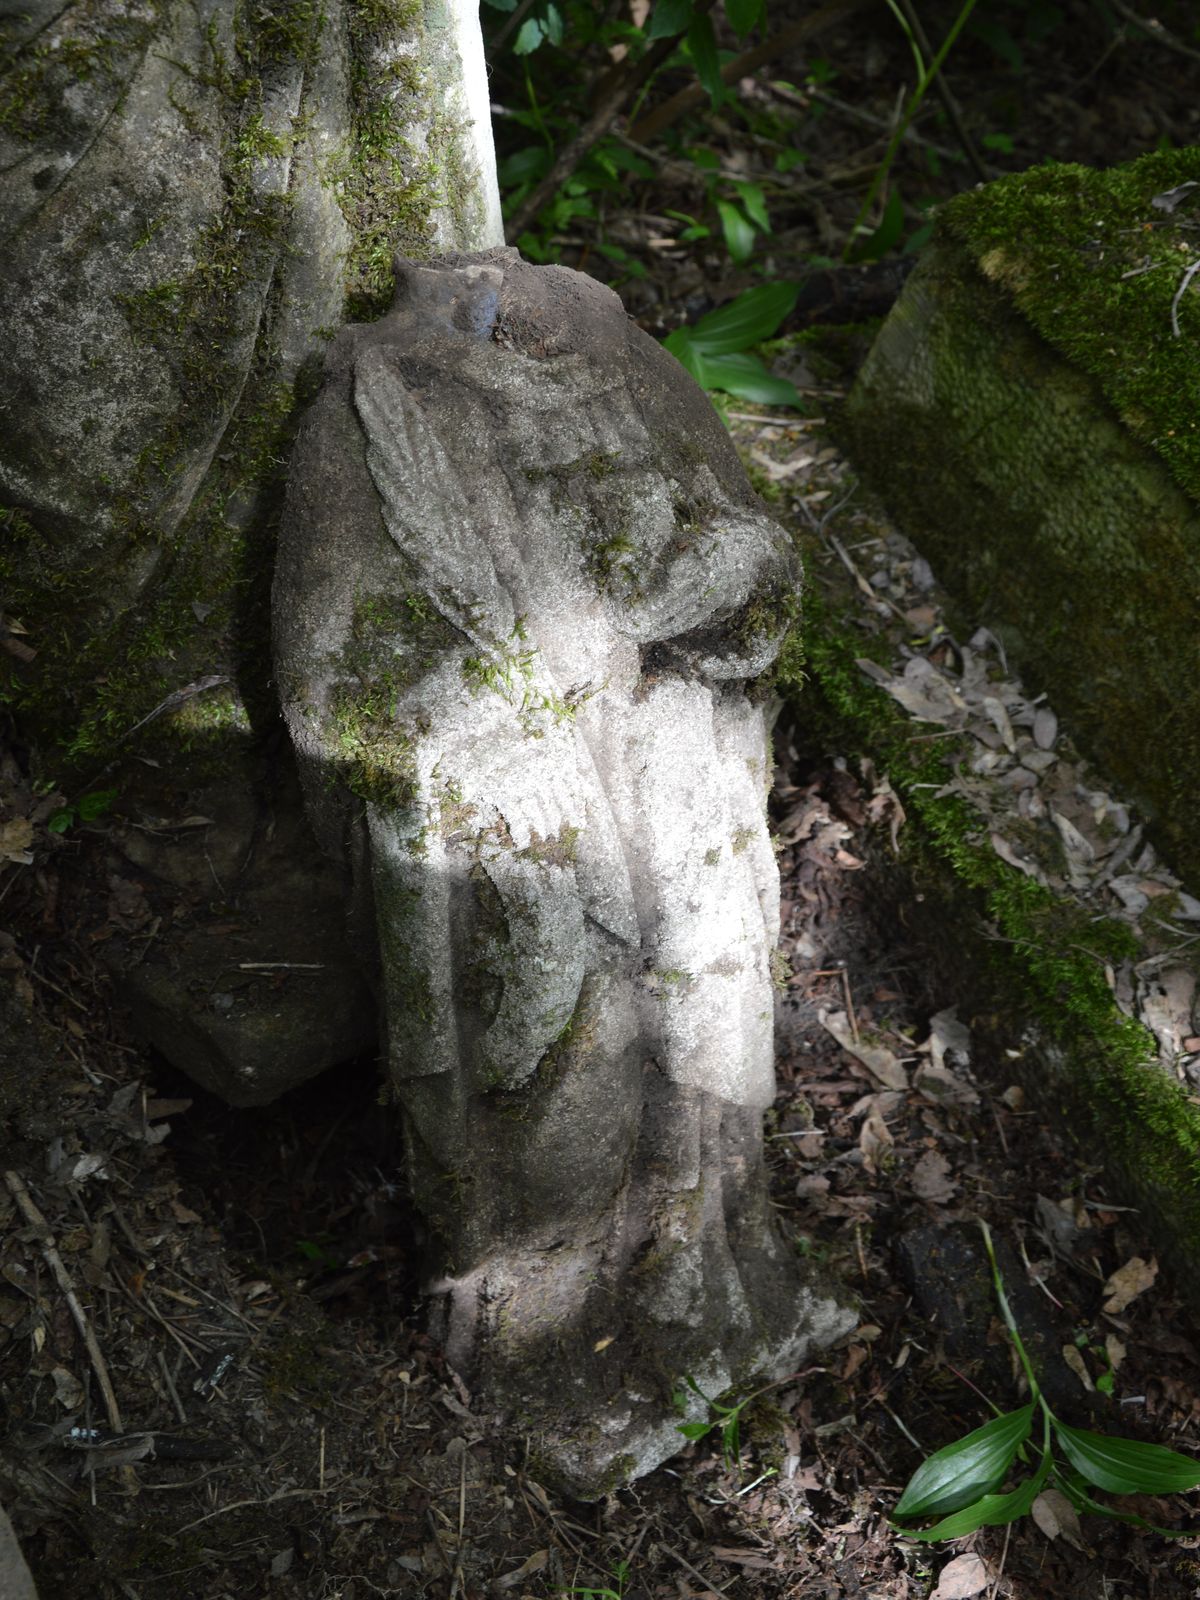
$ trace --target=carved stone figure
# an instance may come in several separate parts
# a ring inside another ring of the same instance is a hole
[[[715,1394],[736,1378],[788,1371],[811,1343],[843,1330],[844,1309],[803,1283],[767,1216],[760,1119],[774,1092],[771,960],[778,928],[778,879],[764,814],[771,765],[764,711],[746,685],[770,664],[797,606],[798,570],[785,533],[762,513],[708,400],[670,356],[627,320],[617,296],[579,273],[530,266],[504,248],[427,266],[401,262],[392,313],[339,335],[294,458],[274,596],[278,683],[319,836],[351,869],[354,925],[377,955],[390,1076],[404,1111],[412,1192],[430,1227],[447,1355],[537,1436],[551,1470],[582,1495],[651,1467],[681,1445],[669,1395],[685,1373]]]

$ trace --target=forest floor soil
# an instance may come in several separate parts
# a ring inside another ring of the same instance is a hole
[[[102,948],[143,914],[128,880],[112,880],[103,823],[80,826],[10,872],[5,967],[22,1001],[58,1040],[57,1066],[4,1158],[0,1260],[0,1484],[45,1600],[276,1600],[477,1600],[610,1592],[626,1600],[954,1600],[1079,1600],[1125,1595],[1180,1600],[1200,1594],[1200,1535],[1176,1541],[1043,1505],[1034,1519],[934,1547],[905,1538],[889,1521],[905,1482],[925,1455],[1022,1402],[1019,1368],[991,1291],[978,1221],[991,1227],[1021,1328],[1064,1420],[1193,1452],[1200,1448],[1200,1353],[1194,1321],[1130,1212],[1106,1191],[1100,1151],[1080,1153],[1026,1098],[1017,1080],[1021,1024],[979,1016],[919,940],[896,862],[906,823],[890,784],[852,749],[813,745],[800,708],[779,721],[773,814],[783,888],[782,951],[791,969],[778,998],[778,1099],[766,1125],[772,1195],[781,1227],[800,1257],[839,1279],[861,1307],[855,1332],[747,1406],[735,1458],[716,1429],[651,1476],[592,1505],[564,1500],[529,1467],[529,1445],[462,1382],[421,1328],[419,1243],[405,1203],[395,1112],[380,1103],[378,1064],[365,1059],[262,1110],[229,1110],[140,1049],[110,995]],[[833,445],[768,418],[734,421],[751,462],[776,471],[818,520],[853,480]],[[855,559],[883,562],[863,595],[864,615],[897,609],[886,587],[914,563],[874,539]],[[1186,1498],[1121,1502],[1153,1524],[1186,1527],[1192,1511]],[[67,1286],[83,1309],[111,1394],[71,1315]],[[841,564],[832,548],[808,561],[813,583]]]

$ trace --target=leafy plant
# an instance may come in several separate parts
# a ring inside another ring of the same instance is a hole
[[[674,330],[664,341],[665,346],[704,388],[763,403],[801,406],[802,402],[793,383],[770,374],[759,359],[749,349],[772,335],[794,306],[800,287],[794,283],[780,282],[757,286],[690,325]]]
[[[689,1440],[695,1442],[715,1431],[720,1433],[723,1458],[728,1469],[732,1470],[738,1466],[740,1458],[741,1415],[752,1402],[771,1389],[779,1387],[779,1382],[766,1385],[733,1404],[726,1404],[704,1394],[691,1375],[686,1375],[682,1383],[708,1406],[710,1414],[709,1421],[685,1422],[677,1425],[678,1431]],[[683,1388],[673,1395],[673,1404],[681,1414],[686,1412],[689,1397]]]
[[[939,1518],[925,1529],[899,1528],[908,1537],[926,1541],[959,1538],[982,1527],[1008,1524],[1029,1512],[1044,1487],[1056,1487],[1079,1512],[1090,1512],[1174,1537],[1174,1531],[1153,1525],[1133,1513],[1120,1511],[1094,1500],[1092,1490],[1116,1494],[1166,1494],[1183,1492],[1200,1485],[1200,1465],[1194,1459],[1157,1445],[1072,1428],[1057,1419],[1042,1393],[1008,1303],[988,1227],[980,1221],[998,1303],[1027,1377],[1032,1399],[1018,1410],[1004,1414],[931,1455],[914,1473],[894,1511],[897,1519]],[[998,1492],[1017,1457],[1032,1468],[1030,1475],[1010,1492]],[[1030,1443],[1036,1412],[1042,1417],[1041,1445]]]
[[[77,823],[95,821],[107,813],[117,797],[117,789],[110,789],[87,793],[56,811],[49,818],[46,824],[48,831],[59,834],[65,833]]]
[[[897,195],[893,193],[878,227],[865,239],[861,237],[868,217],[885,183],[901,144],[916,113],[929,90],[935,82],[949,52],[975,7],[976,0],[965,0],[936,55],[927,62],[908,18],[897,0],[886,0],[905,34],[913,54],[917,72],[917,82],[906,103],[850,233],[845,258],[852,260],[878,259],[896,242],[903,219]]]

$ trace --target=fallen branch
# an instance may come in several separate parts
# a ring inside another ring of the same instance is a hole
[[[14,1171],[6,1171],[5,1182],[23,1216],[37,1237],[43,1257],[67,1303],[87,1351],[104,1400],[110,1426],[115,1433],[124,1433],[124,1428],[119,1407],[102,1353],[66,1268],[58,1252],[51,1229],[33,1201],[21,1177]]]

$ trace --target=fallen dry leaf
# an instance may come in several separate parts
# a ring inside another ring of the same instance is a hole
[[[33,857],[29,849],[33,839],[33,823],[29,818],[19,817],[0,823],[0,860],[27,865],[32,863]]]
[[[1154,1283],[1158,1273],[1158,1265],[1155,1257],[1151,1257],[1149,1262],[1140,1257],[1134,1257],[1110,1276],[1104,1287],[1104,1292],[1107,1296],[1102,1309],[1109,1314],[1118,1314]]]
[[[533,1553],[516,1569],[495,1580],[493,1586],[496,1590],[505,1591],[524,1579],[542,1571],[549,1562],[549,1549],[542,1549]]]
[[[929,1600],[967,1600],[983,1591],[991,1582],[992,1574],[988,1564],[976,1553],[970,1552],[955,1557],[941,1571],[936,1588]]]
[[[1068,1499],[1060,1490],[1050,1488],[1045,1490],[1035,1499],[1031,1508],[1031,1514],[1038,1527],[1048,1539],[1063,1538],[1068,1544],[1081,1551],[1086,1550],[1078,1515]]]
[[[932,1204],[944,1204],[953,1197],[956,1185],[949,1175],[950,1165],[946,1157],[936,1150],[928,1150],[920,1157],[913,1170],[911,1181],[913,1191],[918,1197]]]
[[[872,1173],[878,1172],[878,1159],[894,1144],[893,1136],[888,1128],[879,1109],[875,1108],[865,1117],[859,1137],[859,1145],[867,1170]]]
[[[842,1048],[861,1062],[876,1079],[888,1089],[905,1090],[908,1086],[908,1076],[893,1052],[882,1046],[868,1044],[854,1039],[845,1012],[820,1012],[818,1020],[837,1041]]]
[[[1073,1344],[1063,1344],[1061,1351],[1065,1363],[1076,1375],[1087,1392],[1095,1392],[1095,1386],[1079,1349]]]

